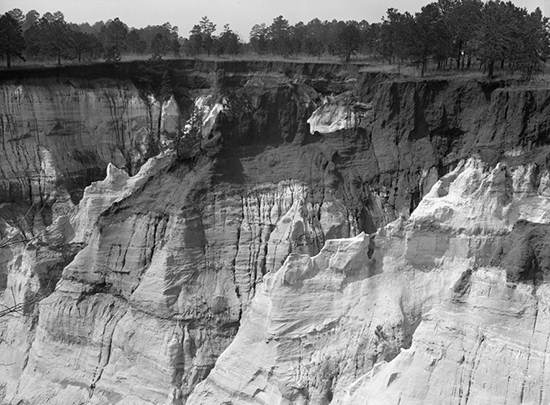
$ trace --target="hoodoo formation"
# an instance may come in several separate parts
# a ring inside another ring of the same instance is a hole
[[[6,71],[0,78],[0,404],[239,405],[314,404],[545,404],[550,402],[550,138],[550,87],[528,87],[513,81],[460,77],[414,79],[362,69],[359,65],[237,61],[217,62],[172,60],[150,71],[144,62]]]

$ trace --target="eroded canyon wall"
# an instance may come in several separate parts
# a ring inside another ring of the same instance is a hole
[[[510,403],[545,400],[545,385],[546,260],[539,242],[546,237],[548,169],[546,163],[549,91],[473,80],[408,80],[331,65],[185,62],[166,66],[175,95],[159,104],[154,91],[129,72],[85,81],[81,77],[9,79],[2,83],[1,222],[0,268],[3,306],[18,310],[1,317],[0,397],[6,403],[232,404],[337,403],[442,403],[442,397],[458,403],[491,398],[507,386],[511,394],[503,394]],[[191,153],[181,153],[172,133],[178,115],[190,122],[194,115],[204,122],[201,139]],[[518,362],[499,361],[498,347],[513,345]],[[453,388],[444,392],[438,379],[447,374],[455,377]],[[506,253],[519,244],[518,260]]]

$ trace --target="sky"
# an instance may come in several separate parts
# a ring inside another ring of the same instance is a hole
[[[93,23],[100,20],[106,21],[118,17],[129,26],[138,28],[150,25],[160,25],[168,21],[173,26],[178,26],[180,35],[186,37],[193,26],[198,23],[203,16],[207,16],[217,27],[217,33],[222,32],[224,24],[229,23],[231,27],[244,40],[248,40],[251,27],[255,24],[265,23],[269,26],[275,17],[282,15],[292,24],[302,21],[306,23],[315,18],[326,20],[366,20],[371,23],[380,21],[390,6],[402,12],[408,11],[412,13],[419,11],[422,6],[436,0],[248,0],[0,0],[0,14],[17,7],[25,13],[34,9],[40,13],[62,11],[66,21],[78,23],[86,22]],[[514,4],[532,11],[538,6],[547,17],[550,13],[550,0],[513,0]]]

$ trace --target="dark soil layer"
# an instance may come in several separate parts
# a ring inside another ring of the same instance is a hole
[[[492,265],[503,267],[507,272],[507,280],[510,282],[520,282],[531,281],[535,283],[546,281],[550,278],[550,225],[546,224],[538,224],[525,221],[519,221],[515,224],[511,233],[507,236],[496,250]]]
[[[310,186],[312,203],[321,203],[329,192],[343,200],[351,214],[360,221],[362,230],[369,232],[414,209],[431,184],[425,182],[428,171],[443,175],[453,168],[459,160],[477,154],[491,164],[504,160],[511,165],[528,161],[545,167],[550,135],[550,90],[517,87],[503,81],[481,81],[461,79],[433,79],[409,81],[383,73],[363,72],[355,65],[252,61],[215,62],[188,60],[170,60],[154,66],[145,62],[130,62],[117,65],[102,64],[5,71],[0,72],[0,81],[24,83],[31,78],[61,81],[72,78],[92,80],[102,78],[133,82],[143,93],[160,91],[162,71],[168,71],[172,90],[184,115],[191,112],[193,99],[200,94],[209,93],[225,99],[230,107],[219,117],[218,123],[203,148],[202,164],[212,165],[211,178],[205,184],[238,192],[262,183],[293,179],[299,180]],[[307,120],[326,96],[351,105],[369,105],[369,110],[353,128],[328,134],[311,134]],[[72,173],[63,173],[73,194],[78,196],[92,178],[83,179]],[[82,170],[92,173],[103,173],[108,162],[82,162]],[[520,148],[525,152],[519,157],[506,157],[503,152]],[[208,197],[208,189],[198,194]]]

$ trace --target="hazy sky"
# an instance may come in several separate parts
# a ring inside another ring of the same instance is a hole
[[[219,33],[224,25],[228,23],[244,40],[248,40],[250,29],[255,23],[265,23],[269,26],[275,17],[282,15],[292,24],[302,21],[307,22],[315,18],[322,20],[366,20],[370,22],[379,22],[389,6],[403,12],[408,11],[413,13],[432,0],[390,0],[386,1],[376,0],[0,0],[0,14],[17,7],[25,13],[33,9],[40,13],[62,11],[67,21],[79,23],[84,22],[93,23],[100,20],[106,21],[118,17],[129,26],[136,28],[168,22],[179,27],[179,34],[187,37],[193,25],[199,22],[202,16],[206,16],[217,25]],[[550,14],[550,0],[513,0],[517,6],[524,7],[531,11],[539,6],[546,15]]]

